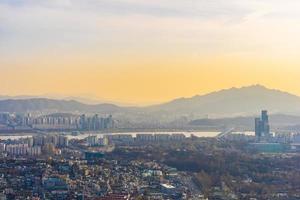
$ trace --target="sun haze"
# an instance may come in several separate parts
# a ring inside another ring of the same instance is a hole
[[[98,98],[130,103],[143,104],[157,103],[184,96],[191,96],[225,88],[259,83],[272,88],[276,88],[300,95],[299,66],[298,51],[300,44],[299,36],[300,2],[295,0],[280,1],[276,0],[212,0],[208,1],[196,0],[162,0],[158,1],[138,0],[42,0],[0,0],[0,78],[1,82],[0,93],[7,95],[38,95],[48,93],[69,95],[90,94]]]

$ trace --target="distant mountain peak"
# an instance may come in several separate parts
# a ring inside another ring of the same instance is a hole
[[[150,117],[152,119],[171,119],[184,116],[189,116],[201,118],[202,117],[208,115],[216,117],[240,116],[253,115],[259,113],[261,109],[268,109],[271,113],[296,114],[300,114],[300,97],[279,90],[271,89],[259,84],[247,86],[237,88],[235,87],[214,92],[203,95],[199,95],[188,98],[179,98],[169,102],[162,104],[144,107],[120,107],[113,104],[96,104],[92,105],[81,103],[75,100],[58,100],[43,98],[0,100],[0,112],[20,112],[37,111],[70,112],[76,111],[85,113],[94,112],[106,114],[118,114],[121,116],[130,116],[135,119],[143,115]]]
[[[244,86],[240,88],[255,88],[268,89],[266,86],[259,84],[253,84],[255,85]]]
[[[276,90],[270,89],[264,86],[259,84],[255,84],[255,85],[244,86],[240,87],[233,87],[226,89],[224,89],[216,91],[202,95],[197,95],[190,98],[200,98],[204,96],[225,95],[223,94],[245,93],[252,92],[265,92],[278,91],[280,90]]]
[[[291,96],[295,97],[299,97],[297,95],[291,94],[291,93],[276,89],[266,87],[266,86],[260,84],[256,84],[252,85],[239,87],[234,87],[213,92],[205,94],[206,95],[198,95],[194,97],[198,97],[221,94],[226,93],[232,94],[235,93],[259,93],[264,94],[271,93]]]
[[[166,104],[173,103],[177,103],[195,100],[196,99],[202,99],[203,97],[214,96],[230,95],[247,94],[252,94],[252,93],[256,95],[261,94],[269,94],[275,93],[283,95],[292,96],[296,98],[297,97],[298,99],[298,96],[280,90],[268,88],[266,86],[259,84],[254,84],[252,85],[245,86],[239,87],[232,87],[227,89],[223,89],[216,91],[200,95],[199,94],[191,97],[182,97],[178,98],[166,103]]]
[[[244,86],[237,89],[244,90],[242,89],[247,90],[274,90],[270,88],[268,88],[265,86],[260,84],[256,84],[254,85]]]
[[[208,114],[215,116],[228,116],[247,115],[251,114],[252,115],[258,112],[262,109],[267,109],[271,112],[276,113],[291,113],[300,114],[300,97],[289,93],[274,89],[271,89],[259,84],[255,84],[238,88],[234,87],[217,91],[202,95],[198,95],[188,98],[179,98],[164,104],[152,107],[154,111],[155,109],[178,115],[182,114],[188,116],[190,115],[195,116],[204,116]]]
[[[218,91],[215,92],[225,91],[238,90],[274,90],[266,87],[266,86],[259,84],[253,84],[255,85],[251,85],[239,87],[234,87],[227,89],[225,89]]]

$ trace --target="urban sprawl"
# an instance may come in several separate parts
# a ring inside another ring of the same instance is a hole
[[[79,200],[90,199],[101,200],[136,199],[155,200],[172,199],[176,200],[185,199],[199,200],[212,199],[236,200],[241,199],[257,200],[266,199],[300,199],[300,172],[299,168],[300,156],[300,135],[296,133],[279,134],[271,132],[267,111],[262,111],[261,117],[254,120],[255,135],[238,134],[232,129],[226,130],[215,137],[211,138],[200,137],[178,133],[170,134],[163,133],[111,134],[98,133],[94,131],[112,128],[114,123],[112,116],[102,118],[97,115],[90,116],[66,117],[52,115],[34,118],[28,115],[24,117],[8,114],[2,114],[0,118],[2,124],[14,128],[24,126],[46,130],[52,125],[60,130],[66,130],[65,124],[75,126],[69,129],[78,132],[42,132],[29,137],[25,136],[14,139],[0,140],[0,199],[74,199]]]

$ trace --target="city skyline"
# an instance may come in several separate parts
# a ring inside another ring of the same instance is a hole
[[[299,50],[300,46],[300,0],[70,0],[0,0],[0,200],[30,199],[35,200],[111,200],[115,199],[132,200],[205,200],[272,199],[291,200],[300,198],[300,84],[299,80],[300,68]]]
[[[273,88],[300,95],[298,76],[300,72],[297,51],[300,46],[298,38],[300,31],[298,24],[300,10],[299,1],[289,0],[284,2],[277,0],[273,1],[231,0],[224,2],[220,0],[208,1],[191,0],[187,3],[177,0],[167,0],[150,2],[145,0],[115,0],[111,1],[81,0],[40,1],[10,0],[1,0],[0,5],[0,75],[1,83],[0,95],[23,95],[60,94],[71,96],[82,94],[89,94],[100,99],[141,105],[165,102],[178,97],[186,97],[232,87],[239,87],[258,83]]]

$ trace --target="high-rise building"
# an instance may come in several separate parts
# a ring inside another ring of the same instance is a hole
[[[261,118],[255,118],[255,136],[260,137],[269,137],[270,135],[270,129],[268,113],[266,110],[263,110],[261,114]]]
[[[97,144],[97,136],[93,135],[91,135],[87,137],[86,140],[87,144],[90,146],[96,146]]]
[[[262,126],[261,119],[259,118],[255,118],[255,136],[257,137],[261,137],[261,128],[262,130],[261,124]]]
[[[40,155],[40,147],[29,147],[28,144],[15,144],[17,145],[12,144],[11,145],[7,145],[6,148],[6,152],[7,150],[8,154],[13,155],[28,155],[32,156],[36,155]]]
[[[96,114],[92,116],[81,115],[79,121],[79,123],[77,127],[82,130],[91,131],[97,131],[101,130],[110,129],[114,127],[114,123],[111,115],[108,117],[100,117],[100,116]]]
[[[107,146],[109,143],[108,137],[104,136],[104,137],[98,139],[98,144],[101,146]]]
[[[58,140],[58,146],[61,147],[68,147],[69,143],[68,137],[61,135],[59,135]]]

